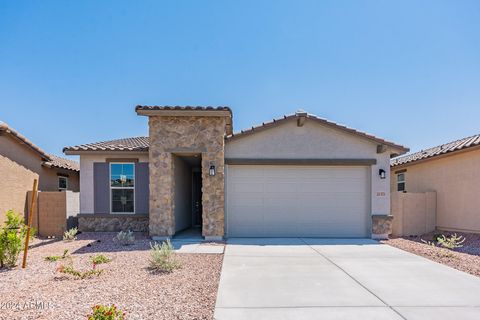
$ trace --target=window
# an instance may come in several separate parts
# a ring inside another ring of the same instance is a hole
[[[113,213],[134,213],[134,207],[135,169],[134,163],[111,163],[110,166],[111,211]]]
[[[58,179],[58,189],[59,191],[63,191],[67,190],[68,186],[68,179],[67,177],[59,176]]]
[[[398,174],[397,175],[397,191],[406,191],[405,179],[405,175],[404,173],[400,173]]]

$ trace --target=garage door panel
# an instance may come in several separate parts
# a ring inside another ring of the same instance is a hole
[[[227,171],[227,230],[228,236],[292,237],[301,236],[330,237],[361,237],[368,236],[370,191],[369,176],[369,167],[269,166],[236,166],[230,165]]]

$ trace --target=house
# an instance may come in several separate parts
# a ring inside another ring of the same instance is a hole
[[[0,179],[0,223],[4,218],[5,212],[10,209],[20,213],[25,213],[26,209],[27,192],[32,190],[34,179],[38,179],[38,189],[41,191],[53,191],[66,190],[79,191],[79,165],[77,162],[52,155],[47,153],[33,143],[14,129],[5,123],[0,123],[0,175],[3,179]]]
[[[436,228],[443,230],[474,232],[480,232],[480,135],[475,135],[418,152],[392,159],[391,164],[391,191],[414,193],[436,192]]]
[[[406,153],[409,149],[396,144],[314,116],[302,111],[238,133],[233,133],[231,108],[225,107],[194,107],[136,106],[136,114],[149,118],[149,137],[137,137],[65,147],[65,154],[80,156],[80,183],[81,187],[79,229],[98,231],[128,229],[148,232],[155,239],[170,237],[182,230],[199,225],[205,239],[215,240],[225,237],[385,237],[390,221],[389,162],[391,157]]]

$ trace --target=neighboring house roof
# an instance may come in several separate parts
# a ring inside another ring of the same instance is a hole
[[[228,141],[236,138],[255,133],[278,125],[292,119],[302,119],[311,120],[327,126],[333,128],[341,130],[348,133],[357,135],[358,136],[375,142],[379,144],[386,145],[398,150],[400,154],[406,153],[410,150],[405,147],[372,135],[367,133],[356,130],[343,125],[338,124],[305,112],[306,111],[300,110],[294,114],[290,115],[284,115],[283,118],[274,119],[270,122],[262,123],[262,125],[257,126],[253,126],[249,129],[240,131],[229,136],[227,136]]]
[[[44,165],[51,167],[61,168],[64,169],[76,171],[80,171],[80,167],[78,162],[68,159],[52,155],[49,156],[53,159],[49,161],[44,162]]]
[[[50,155],[43,150],[37,146],[32,142],[22,135],[17,131],[5,123],[4,122],[0,122],[0,133],[4,133],[9,134],[18,141],[24,144],[35,152],[37,153],[43,158],[47,160],[50,160]]]
[[[480,146],[480,134],[475,135],[461,139],[438,146],[400,157],[391,160],[391,167],[393,167],[411,163],[422,160],[428,159],[462,150],[464,150],[478,146]]]
[[[7,134],[34,151],[43,159],[43,164],[49,167],[54,167],[59,168],[76,171],[80,170],[78,162],[71,160],[59,157],[49,154],[36,145],[24,136],[4,122],[0,122],[0,133]]]
[[[90,151],[137,151],[141,152],[144,151],[148,151],[149,145],[149,137],[130,137],[132,138],[127,138],[111,140],[85,144],[74,146],[64,147],[63,152]]]

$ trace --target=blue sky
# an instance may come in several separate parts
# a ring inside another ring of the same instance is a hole
[[[293,112],[300,108],[324,118],[403,144],[417,150],[480,132],[480,1],[278,1],[197,1],[37,1],[1,0],[0,5],[0,120],[5,121],[48,152],[60,155],[63,146],[147,134],[147,120],[134,114],[134,105],[228,105],[233,109],[235,131]]]

